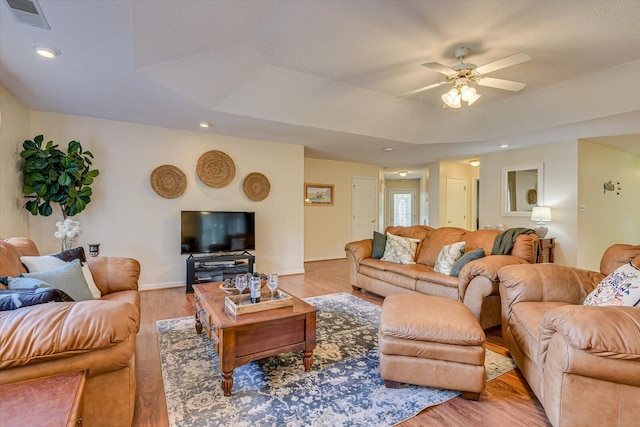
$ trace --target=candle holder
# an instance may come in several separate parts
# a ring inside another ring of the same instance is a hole
[[[96,243],[98,244],[88,244],[89,250],[89,255],[93,257],[94,257],[98,256],[100,243]]]

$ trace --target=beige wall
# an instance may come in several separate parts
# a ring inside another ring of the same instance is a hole
[[[354,177],[372,177],[379,181],[380,168],[375,165],[304,158],[304,181],[310,183],[333,184],[335,189],[335,206],[304,206],[304,261],[310,261],[345,258],[344,245],[352,240],[351,227],[352,181]],[[295,193],[298,198],[297,203],[303,207],[303,185],[301,185]]]
[[[640,156],[635,156],[581,139],[578,144],[578,159],[579,163],[578,184],[579,188],[578,231],[580,244],[578,248],[577,265],[583,268],[598,270],[601,257],[607,247],[615,243],[640,244]],[[616,191],[604,193],[603,183],[611,181],[616,185]],[[617,191],[619,181],[621,190]]]
[[[22,236],[29,237],[29,213],[22,207],[25,202],[22,192],[22,181],[20,167],[21,160],[20,156],[23,141],[35,135],[30,135],[29,128],[29,112],[24,105],[0,84],[0,237]]]
[[[420,224],[421,213],[420,209],[421,183],[421,179],[393,179],[391,180],[385,180],[384,216],[384,221],[385,227],[392,224],[390,224],[390,202],[391,204],[390,190],[413,190],[415,195],[415,218],[412,225],[416,225]]]
[[[529,217],[513,216],[502,216],[502,167],[514,167],[542,163],[544,168],[543,191],[543,206],[550,206],[552,210],[552,221],[547,223],[549,230],[547,237],[556,237],[555,263],[573,266],[577,265],[578,239],[577,212],[578,204],[578,169],[577,140],[520,149],[513,149],[481,156],[480,173],[480,227],[487,225],[503,224],[505,228],[520,227],[534,228],[535,224]]]
[[[102,255],[136,257],[143,267],[140,282],[142,288],[185,284],[185,256],[180,254],[180,210],[227,210],[256,212],[256,260],[259,271],[277,271],[282,274],[303,273],[303,243],[304,239],[303,208],[301,200],[304,162],[303,146],[233,138],[204,132],[171,130],[165,128],[90,118],[31,111],[31,136],[40,133],[66,147],[69,140],[76,139],[95,155],[95,166],[101,171],[93,186],[94,197],[87,209],[76,217],[84,230],[77,243],[83,245],[100,242]],[[199,156],[208,150],[222,150],[235,161],[236,177],[227,187],[217,189],[206,186],[198,179],[195,169]],[[155,168],[164,164],[174,164],[186,174],[188,183],[186,193],[175,199],[165,199],[155,194],[150,184],[150,175]],[[51,217],[31,217],[31,235],[43,252],[53,252],[60,248],[54,237],[55,222],[60,220],[57,209]],[[251,172],[261,172],[269,178],[271,186],[270,196],[262,202],[251,202],[242,191],[242,179]]]

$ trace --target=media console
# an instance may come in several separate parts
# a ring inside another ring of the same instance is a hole
[[[193,293],[193,284],[212,282],[220,282],[227,278],[231,278],[242,273],[253,273],[254,267],[255,257],[248,252],[237,254],[209,255],[203,256],[197,256],[191,255],[186,260],[186,293]]]

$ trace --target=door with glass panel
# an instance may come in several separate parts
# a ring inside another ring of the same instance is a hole
[[[414,190],[393,189],[389,191],[390,200],[389,203],[389,219],[390,225],[397,226],[410,226],[415,224],[416,211],[415,206],[415,199],[416,195]]]

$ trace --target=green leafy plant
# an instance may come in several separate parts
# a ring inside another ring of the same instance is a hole
[[[43,148],[43,135],[38,135],[32,140],[24,140],[21,156],[24,160],[23,172],[24,178],[23,192],[31,199],[24,206],[31,214],[49,216],[53,213],[52,203],[58,203],[65,219],[83,211],[91,200],[92,190],[90,186],[99,174],[97,169],[91,170],[93,155],[90,151],[83,151],[81,144],[76,141],[69,142],[66,153],[62,151],[52,141],[48,141]]]

